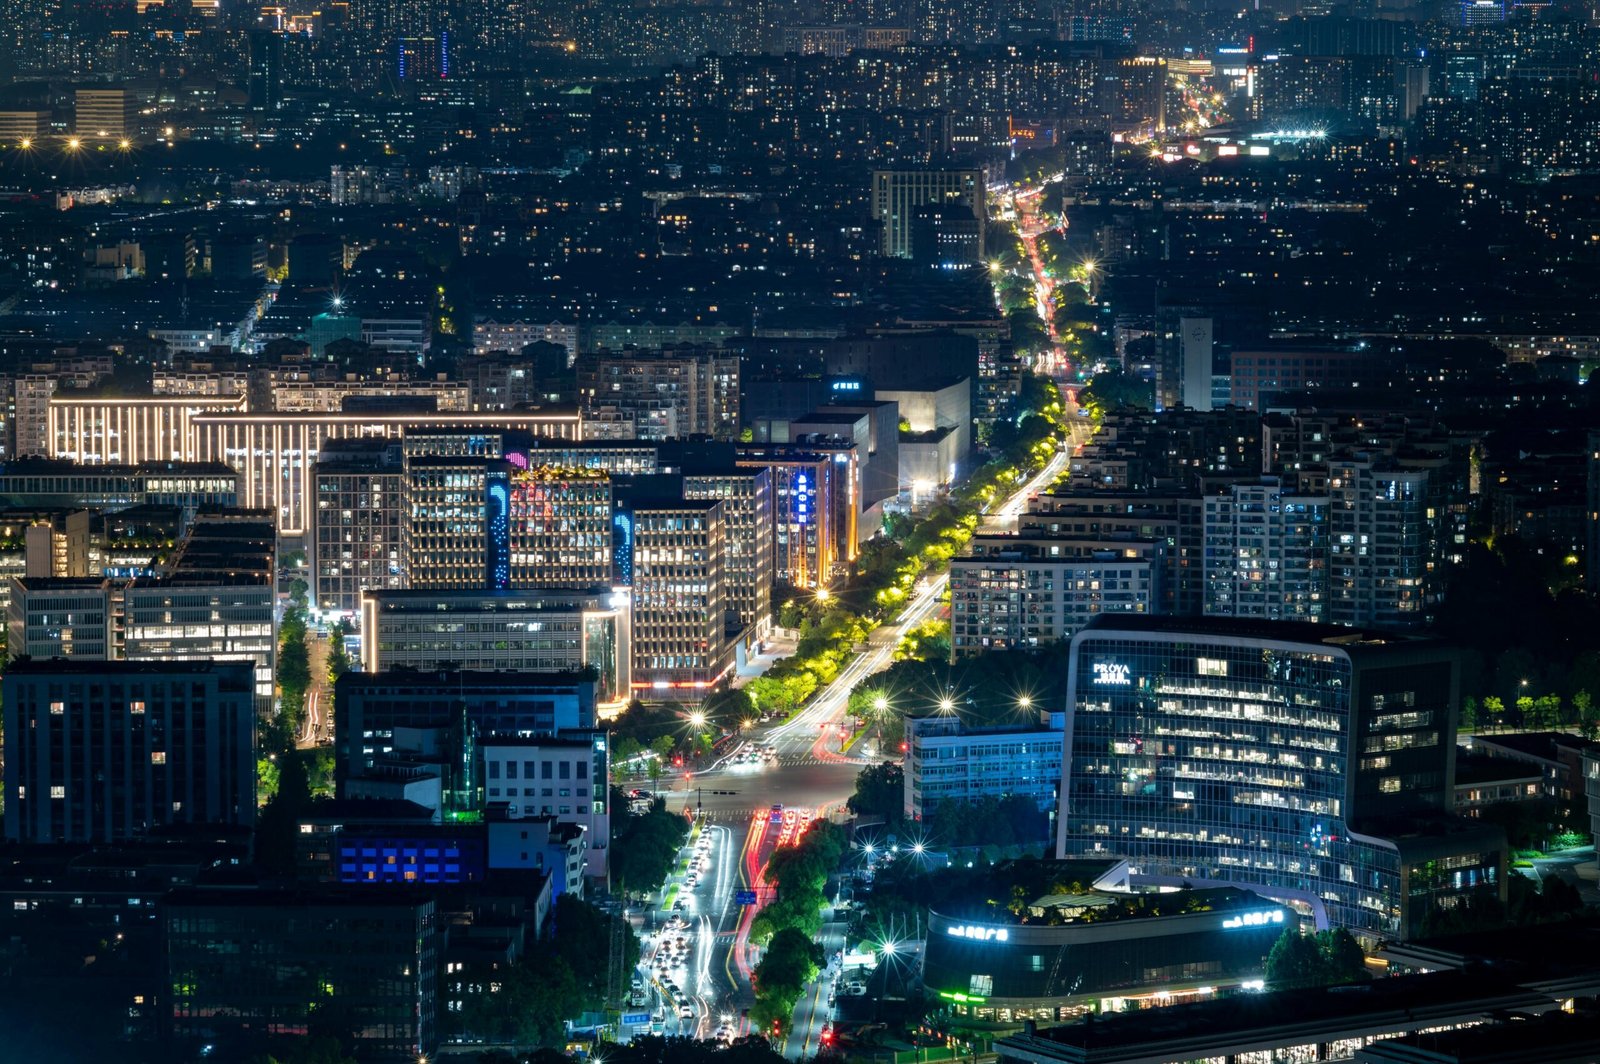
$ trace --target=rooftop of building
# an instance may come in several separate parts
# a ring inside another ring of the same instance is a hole
[[[1600,951],[1600,919],[1592,911],[1574,918],[1541,924],[1519,925],[1440,936],[1387,945],[1378,954],[1393,966],[1406,967],[1420,964],[1431,971],[1458,967],[1490,970],[1518,980],[1557,979],[1579,972],[1595,972]]]
[[[405,799],[361,798],[319,798],[314,800],[300,818],[302,822],[329,824],[357,823],[366,824],[431,824],[433,812],[429,808]]]
[[[87,660],[67,658],[35,659],[24,656],[14,659],[6,668],[5,677],[97,677],[118,678],[144,676],[157,677],[177,677],[214,674],[242,682],[247,689],[253,685],[253,662],[247,661],[172,660],[168,661],[111,659],[101,660]]]
[[[1209,1047],[1246,1043],[1257,1037],[1266,1038],[1288,1026],[1307,1041],[1391,1016],[1422,1023],[1431,1012],[1458,1010],[1476,1015],[1492,1009],[1545,1008],[1551,1003],[1548,995],[1524,990],[1501,975],[1479,971],[1452,971],[1391,978],[1330,989],[1293,990],[1238,995],[1205,1002],[1096,1017],[1082,1024],[1044,1029],[1004,1039],[1000,1044],[1003,1057],[1009,1048],[1072,1060],[1123,1059],[1118,1054],[1163,1044],[1182,1043],[1185,1057],[1206,1056]]]
[[[823,407],[807,413],[799,417],[791,419],[791,425],[798,424],[806,424],[853,425],[860,421],[865,414],[859,412],[849,412],[842,410]]]
[[[920,431],[906,431],[899,433],[898,438],[901,444],[930,444],[937,443],[958,431],[957,426],[940,426],[932,429]]]
[[[14,588],[28,592],[60,592],[77,590],[90,591],[100,591],[106,586],[106,580],[101,577],[47,577],[13,576],[11,580]]]
[[[1278,904],[1250,890],[1233,887],[1197,888],[1158,893],[1129,893],[1096,889],[1076,889],[1058,890],[1053,887],[1051,893],[1037,895],[1018,914],[993,903],[983,903],[983,907],[951,907],[955,911],[941,914],[1016,926],[1059,926],[1091,922],[1099,924],[1125,920],[1144,920],[1205,913],[1226,913],[1240,911],[1258,911]],[[990,887],[1005,887],[1004,879]],[[1055,880],[1055,887],[1069,881]]]
[[[1538,731],[1532,732],[1481,734],[1472,736],[1474,745],[1484,745],[1492,750],[1497,748],[1527,757],[1558,760],[1561,748],[1600,752],[1600,743],[1592,742],[1567,732],[1557,731]]]
[[[457,427],[464,431],[478,431],[508,422],[530,419],[579,421],[580,413],[576,406],[558,406],[520,407],[510,410],[474,412],[441,411],[423,404],[411,404],[417,409],[374,412],[325,412],[321,411],[283,412],[197,411],[192,418],[197,423],[259,423],[265,425],[293,423],[367,423],[383,421],[399,422],[409,429],[413,426]]]
[[[327,885],[314,888],[285,888],[193,887],[174,890],[161,900],[165,908],[186,907],[252,908],[286,910],[317,908],[349,908],[433,909],[435,903],[432,896],[404,886],[372,885]]]
[[[513,735],[490,735],[479,738],[477,744],[480,750],[491,747],[536,749],[543,748],[592,749],[594,740],[592,736],[588,738],[574,738],[568,732],[560,736],[548,737],[533,737]]]
[[[1514,780],[1541,779],[1541,772],[1526,762],[1482,753],[1462,748],[1457,750],[1456,763],[1456,786],[1476,785]]]
[[[42,457],[22,457],[0,463],[0,477],[10,476],[87,475],[108,477],[158,474],[176,476],[237,478],[237,471],[223,463],[166,461],[131,464],[105,464],[85,465],[74,460]]]
[[[1475,1025],[1469,1029],[1427,1032],[1383,1040],[1368,1046],[1365,1058],[1374,1061],[1404,1061],[1410,1064],[1537,1064],[1600,1059],[1600,1018],[1591,1007],[1572,1014],[1556,1010],[1536,1017],[1510,1015],[1495,1023]]]
[[[1305,644],[1344,648],[1429,645],[1432,641],[1425,636],[1327,624],[1259,620],[1250,618],[1100,614],[1079,633],[1079,638],[1123,632],[1136,632],[1218,638],[1244,639]]]
[[[337,686],[342,690],[369,689],[373,690],[394,689],[409,690],[478,688],[533,692],[562,688],[577,688],[594,682],[582,672],[493,672],[438,669],[433,670],[393,669],[380,673],[349,672],[340,677]]]
[[[463,610],[497,611],[536,608],[546,604],[554,606],[596,598],[609,600],[614,591],[606,586],[567,588],[442,590],[412,589],[365,589],[362,597],[371,600],[383,611],[407,611],[414,610],[444,612]]]

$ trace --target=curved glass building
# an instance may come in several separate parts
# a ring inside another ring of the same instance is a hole
[[[1430,905],[1452,906],[1479,888],[1503,891],[1504,841],[1495,829],[1464,824],[1449,815],[1454,776],[1458,668],[1455,651],[1432,641],[1339,627],[1226,619],[1104,617],[1074,637],[1069,664],[1069,711],[1058,847],[1060,857],[1127,858],[1136,877],[1154,883],[1249,886],[1314,915],[1319,926],[1344,926],[1376,938],[1402,936]]]

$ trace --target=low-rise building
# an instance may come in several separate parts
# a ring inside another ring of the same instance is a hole
[[[922,821],[941,802],[1020,796],[1033,800],[1043,810],[1057,803],[1062,771],[1065,719],[1062,713],[1038,714],[1035,722],[1013,726],[967,727],[954,712],[905,718],[907,749],[904,776],[904,807],[907,818]]]
[[[475,591],[378,590],[363,593],[360,618],[363,669],[374,674],[403,668],[427,671],[449,668],[481,672],[577,672],[591,667],[596,677],[596,696],[601,707],[618,707],[628,700],[631,664],[631,601],[628,592],[601,587],[586,589],[487,590]]]
[[[491,818],[524,818],[536,824],[539,818],[554,818],[555,823],[580,827],[587,875],[605,882],[608,866],[611,816],[609,805],[609,741],[605,732],[569,733],[561,737],[488,737],[478,744],[483,764],[484,809]]]

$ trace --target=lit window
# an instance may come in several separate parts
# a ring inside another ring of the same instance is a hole
[[[64,703],[58,701],[50,702],[50,713],[53,715],[64,715]]]
[[[145,714],[145,702],[141,701],[135,701],[130,703],[129,707],[130,713],[137,714]]]
[[[64,785],[52,785],[50,789],[50,794],[53,799],[65,799],[65,789]]]
[[[151,755],[151,760],[152,764],[163,765],[166,763],[166,753],[163,751],[153,751]]]

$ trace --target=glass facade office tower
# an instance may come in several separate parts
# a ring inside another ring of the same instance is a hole
[[[1379,936],[1406,935],[1430,905],[1453,906],[1477,889],[1503,890],[1504,839],[1495,828],[1464,827],[1448,815],[1453,787],[1458,670],[1453,650],[1422,640],[1323,626],[1222,619],[1103,617],[1074,637],[1069,666],[1068,757],[1058,829],[1060,856],[1128,858],[1135,872],[1158,882],[1247,885],[1311,911],[1318,922]]]

